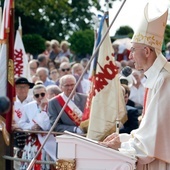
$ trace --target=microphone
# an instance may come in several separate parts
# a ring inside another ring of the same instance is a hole
[[[132,68],[128,66],[126,66],[121,70],[120,83],[123,84],[124,84],[130,87],[132,86],[133,82],[136,84],[136,81],[132,74]]]
[[[8,98],[4,96],[2,97],[0,97],[0,115],[5,114],[9,109],[11,105],[9,98]]]
[[[121,73],[123,76],[128,77],[132,72],[132,68],[128,66],[126,66],[122,69]]]

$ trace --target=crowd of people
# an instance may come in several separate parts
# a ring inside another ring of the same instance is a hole
[[[17,129],[43,131],[48,131],[58,117],[65,103],[68,103],[53,130],[57,132],[64,132],[65,130],[82,135],[85,133],[80,127],[81,120],[90,88],[89,71],[88,68],[77,86],[76,83],[82,74],[90,59],[84,58],[79,62],[72,61],[72,54],[69,48],[69,44],[66,40],[60,43],[56,40],[46,41],[46,48],[43,53],[38,55],[37,59],[32,59],[29,61],[30,75],[30,80],[24,77],[20,77],[15,80],[16,96],[16,100],[14,104],[13,129]],[[119,131],[120,135],[114,134],[107,137],[101,144],[116,149],[121,146],[121,134],[126,133],[130,134],[129,141],[129,146],[135,148],[139,161],[139,168],[148,169],[146,165],[151,163],[151,166],[156,167],[157,165],[162,166],[164,162],[169,164],[169,155],[165,153],[168,146],[168,140],[165,141],[167,133],[161,134],[161,129],[167,121],[166,116],[169,106],[164,101],[166,94],[170,91],[164,89],[169,87],[170,72],[168,62],[168,52],[166,58],[161,55],[161,48],[153,44],[152,45],[144,41],[138,42],[133,37],[132,42],[132,47],[130,51],[124,50],[122,55],[115,54],[116,65],[119,70],[127,113],[128,118]],[[41,145],[45,135],[39,134],[29,134],[16,132],[14,137],[15,143],[15,156],[24,159],[32,159]],[[38,158],[38,160],[50,161],[51,160],[56,161],[57,157],[57,145],[53,134],[51,135]],[[127,66],[132,67],[132,75],[129,77],[121,77],[121,70]],[[18,162],[14,162],[14,169],[26,169],[29,163]],[[46,170],[55,168],[53,166],[42,164],[35,164],[33,169],[40,168]],[[70,101],[67,102],[70,95],[76,85],[76,89]],[[152,139],[154,140],[153,145],[149,144]],[[149,90],[146,97],[146,86]],[[159,155],[161,147],[164,147]],[[159,140],[159,135],[163,138]],[[149,32],[151,30],[145,30]]]
[[[31,79],[30,80],[24,77],[20,77],[15,80],[16,96],[16,100],[14,104],[13,129],[17,129],[43,131],[41,130],[48,131],[55,121],[65,103],[67,102],[68,98],[87,65],[89,61],[89,58],[84,58],[79,62],[74,62],[70,61],[70,51],[68,48],[68,43],[65,41],[61,43],[65,45],[67,49],[63,52],[60,45],[55,39],[50,42],[46,41],[46,49],[43,53],[38,55],[37,59],[32,59],[29,61],[30,75]],[[54,131],[59,132],[69,131],[73,133],[82,134],[86,133],[80,127],[81,120],[89,91],[90,91],[89,69],[88,68],[77,86],[72,98],[67,105],[68,105],[54,128]],[[135,99],[140,98],[143,91],[137,87],[142,86],[142,82],[140,81],[143,77],[142,72],[138,79],[130,85],[130,83],[123,87],[125,90],[125,101],[127,99],[133,104],[129,106],[127,104],[128,120],[120,130],[120,134],[124,132],[129,133],[134,129],[138,128],[138,117],[140,116],[139,109],[135,106],[144,106]],[[23,159],[32,159],[40,146],[43,140],[41,135],[29,134],[19,132],[15,132],[14,135],[15,157],[19,157]],[[51,135],[44,148],[41,152],[41,156],[37,159],[49,161],[51,160],[56,161],[57,157],[57,145],[54,138],[54,135]],[[14,161],[14,169],[26,169],[29,163],[25,163]],[[120,75],[122,68],[128,65],[128,61],[123,60],[124,64],[118,61],[116,63],[119,68]],[[53,167],[46,165],[41,165],[41,170],[42,169],[52,169]],[[52,150],[48,147],[48,143],[53,143],[54,150]],[[132,94],[137,92],[140,91],[138,96],[133,96]],[[34,168],[40,168],[40,165],[35,164]],[[133,98],[129,98],[131,94]],[[136,70],[133,68],[135,74]],[[139,86],[136,85],[138,81]],[[128,97],[126,95],[128,90]]]

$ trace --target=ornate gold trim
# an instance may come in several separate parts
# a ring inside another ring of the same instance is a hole
[[[76,160],[74,159],[70,160],[66,159],[68,160],[61,159],[58,159],[56,163],[56,170],[76,170]]]
[[[154,35],[147,36],[142,34],[143,33],[139,33],[133,36],[135,37],[133,38],[134,40],[135,41],[139,43],[140,42],[147,41],[148,45],[153,46],[161,47],[162,45],[162,41],[157,39],[156,38]]]

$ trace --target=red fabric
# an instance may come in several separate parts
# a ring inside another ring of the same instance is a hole
[[[38,152],[38,151],[41,146],[41,144],[38,139],[37,135],[33,134],[32,134],[27,138],[26,145],[28,145],[31,141],[31,146],[34,146],[32,145],[37,146],[37,150],[33,152],[37,152]],[[41,164],[37,164],[35,163],[33,167],[34,169],[35,170],[41,170]],[[42,152],[40,152],[41,153],[37,156],[36,160],[38,161],[42,161]],[[31,150],[28,151],[31,152]],[[34,154],[36,153],[32,153]]]
[[[82,117],[82,121],[88,120],[89,119],[91,106],[92,101],[94,94],[94,90],[93,86],[94,82],[94,76],[93,76],[90,81],[91,81],[91,86],[90,91],[88,95],[85,107],[84,112]]]
[[[117,54],[117,61],[120,61],[125,60],[124,57],[128,57],[125,59],[129,60],[129,58],[130,50],[126,49],[125,50],[123,53],[119,54]]]
[[[9,49],[6,50],[10,53],[7,53],[7,69],[8,67],[7,76],[7,95],[11,102],[11,106],[12,106],[9,111],[10,112],[6,114],[6,128],[9,133],[11,133],[12,116],[13,108],[14,99],[15,95],[14,80],[14,10],[12,6],[13,0],[10,0],[10,15],[9,22],[10,20],[9,27],[10,25],[9,39]]]
[[[72,121],[74,121],[77,126],[79,126],[81,122],[81,120],[71,109],[68,105],[65,107],[65,111],[68,116],[69,116]],[[56,99],[62,107],[65,105],[65,101],[63,99],[59,94],[57,97],[56,95]]]
[[[148,88],[145,89],[144,100],[144,104],[142,118],[144,116],[146,108],[147,97],[148,93]]]

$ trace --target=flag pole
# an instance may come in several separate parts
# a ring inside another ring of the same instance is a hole
[[[19,22],[18,30],[20,34],[21,38],[22,36],[22,28],[21,21],[21,17],[18,17],[18,24]]]
[[[105,0],[106,4],[106,12],[105,13],[108,17],[106,20],[107,26],[109,26],[109,0]]]
[[[54,123],[50,129],[44,140],[44,141],[37,152],[35,156],[30,163],[27,169],[27,170],[31,170],[33,166],[36,161],[37,156],[39,155],[43,147],[48,139],[50,135],[60,118],[63,113],[65,108],[72,97],[74,93],[75,92],[78,85],[83,77],[84,74],[87,70],[91,62],[96,55],[99,50],[100,47],[105,39],[111,28],[116,19],[124,5],[126,1],[127,0],[124,0],[116,14],[107,30],[100,42],[98,46],[96,47],[95,51],[89,61],[89,63],[88,63],[83,71],[82,75],[81,75],[73,89],[67,101],[61,110],[59,114]]]
[[[7,150],[8,154],[13,155],[12,138],[12,133],[11,135],[12,129],[12,125],[13,109],[15,96],[14,79],[14,0],[10,0],[9,3],[10,3],[9,16],[8,27],[6,27],[7,41],[7,95],[11,102],[11,106],[9,111],[6,115],[6,128],[9,134],[9,138],[10,144],[8,149],[7,147]],[[6,163],[7,169],[11,169],[13,167],[13,163],[6,161]]]
[[[13,106],[14,97],[15,97],[14,80],[14,1],[10,2],[12,3],[10,11],[10,28],[7,28],[8,35],[7,42],[7,55],[8,59],[7,66],[7,95],[11,101]],[[11,133],[12,116],[13,108],[11,107],[9,112],[7,118],[6,122],[8,122],[6,126],[8,132]]]

